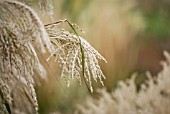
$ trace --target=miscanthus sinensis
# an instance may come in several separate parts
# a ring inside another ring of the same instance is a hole
[[[161,62],[163,66],[163,70],[158,73],[157,76],[153,76],[152,77],[150,73],[147,73],[148,79],[145,83],[142,84],[139,91],[137,91],[137,87],[135,83],[135,79],[136,75],[134,76],[130,79],[124,82],[120,81],[117,88],[111,93],[107,92],[106,89],[99,89],[98,91],[101,95],[98,100],[91,97],[87,99],[85,104],[78,105],[80,112],[78,113],[83,114],[170,114],[170,63],[170,54],[166,52],[164,52],[165,57],[167,58],[167,62]]]
[[[57,24],[49,24],[44,27],[43,23],[41,21],[33,9],[21,2],[13,0],[1,0],[0,3],[0,89],[2,93],[1,99],[5,100],[1,103],[6,103],[10,106],[5,105],[8,111],[14,113],[14,110],[19,113],[23,112],[28,113],[38,113],[38,104],[36,95],[34,87],[34,83],[33,76],[35,70],[38,70],[40,73],[45,71],[42,66],[37,55],[37,51],[43,53],[47,51],[51,53],[48,59],[49,59],[54,55],[57,62],[58,61],[60,65],[62,70],[61,77],[65,79],[67,84],[70,84],[69,80],[75,78],[79,80],[81,85],[82,76],[88,83],[89,81],[90,90],[93,91],[91,81],[92,77],[96,82],[98,78],[103,85],[102,78],[105,78],[98,64],[97,58],[107,61],[85,40],[79,36],[64,30],[57,28]],[[38,0],[41,8],[45,8],[47,0]],[[26,1],[31,3],[31,0],[19,0],[22,1]],[[22,103],[17,101],[29,101],[22,104]],[[27,96],[24,98],[21,97],[23,95]],[[34,108],[27,107],[31,105]],[[22,106],[25,109],[21,109]],[[15,97],[19,95],[20,97]],[[21,103],[20,105],[17,103]]]
[[[37,15],[31,8],[24,4],[16,1],[8,0],[3,0],[1,1],[0,2],[0,88],[3,94],[5,100],[10,104],[12,103],[11,93],[15,88],[15,86],[21,82],[25,83],[29,89],[33,100],[33,104],[35,108],[36,112],[38,109],[38,105],[35,91],[33,85],[33,80],[32,76],[34,73],[34,69],[39,69],[41,72],[39,60],[35,51],[35,49],[34,45],[36,44],[39,49],[43,52],[45,52],[45,45],[49,51],[52,52],[52,46],[49,39],[43,24]]]
[[[66,22],[72,27],[74,26],[66,20],[62,20],[56,23],[46,25],[45,27],[48,33],[52,43],[55,47],[55,49],[53,53],[51,53],[51,54],[47,60],[48,60],[53,56],[55,56],[55,61],[59,61],[57,62],[59,63],[61,68],[62,68],[61,77],[64,78],[68,86],[70,85],[70,81],[68,80],[72,79],[71,80],[75,78],[79,80],[81,85],[81,79],[82,81],[81,75],[83,75],[84,81],[90,82],[89,83],[91,93],[92,91],[93,93],[92,82],[91,84],[91,79],[93,79],[97,82],[98,78],[102,85],[104,85],[102,79],[106,77],[104,75],[102,72],[97,59],[100,59],[105,61],[106,62],[105,58],[100,55],[86,40],[79,36],[64,30],[65,29],[58,29],[57,24],[58,26],[59,22]]]

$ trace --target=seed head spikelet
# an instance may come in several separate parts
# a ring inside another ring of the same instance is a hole
[[[70,80],[78,79],[81,85],[81,78],[83,78],[87,86],[91,92],[93,91],[91,79],[98,80],[103,84],[102,78],[105,78],[98,64],[97,58],[106,61],[86,40],[79,36],[74,28],[75,26],[78,30],[79,28],[77,25],[69,23],[67,20],[62,21],[62,20],[56,23],[45,25],[45,27],[33,9],[29,6],[23,3],[31,3],[33,0],[1,0],[0,3],[0,90],[4,96],[3,99],[8,105],[7,108],[8,112],[17,113],[38,113],[38,104],[36,95],[34,87],[34,82],[33,77],[34,71],[38,69],[39,71],[45,74],[44,69],[40,63],[37,53],[40,55],[48,50],[51,54],[47,60],[48,60],[55,55],[55,61],[57,61],[62,69],[61,73],[61,77],[64,78],[68,86],[70,85]],[[52,9],[51,0],[37,0],[41,9],[44,11]],[[67,22],[73,30],[74,30],[75,34],[69,32],[62,29],[57,28],[57,25],[61,22]],[[2,97],[0,95],[0,100]],[[23,101],[22,103],[19,101]]]
[[[50,52],[52,52],[52,47],[44,26],[37,15],[36,14],[31,8],[22,3],[15,1],[10,0],[6,0],[4,1],[0,1],[0,47],[1,45],[0,52],[0,76],[1,80],[0,87],[3,93],[7,98],[4,98],[10,103],[11,103],[12,99],[10,95],[13,87],[16,83],[17,84],[19,80],[21,83],[21,77],[24,78],[29,89],[34,103],[35,110],[38,110],[38,105],[35,91],[33,85],[33,80],[32,75],[34,74],[34,70],[35,68],[42,69],[38,66],[40,66],[39,60],[36,53],[34,49],[37,48],[41,49],[42,53],[46,51],[45,45],[49,51]],[[37,46],[39,47],[35,47],[35,45]]]
[[[68,80],[76,78],[80,81],[81,84],[81,74],[83,71],[83,77],[85,80],[85,81],[89,82],[90,89],[91,93],[93,91],[92,87],[91,78],[93,78],[96,82],[98,78],[102,84],[103,85],[102,77],[103,78],[105,79],[105,77],[101,70],[100,65],[99,67],[98,62],[97,58],[98,58],[105,61],[106,63],[106,60],[89,44],[86,40],[79,36],[69,32],[62,29],[57,28],[58,23],[52,23],[54,24],[49,24],[45,26],[50,38],[53,45],[55,46],[56,50],[51,54],[47,60],[49,60],[54,54],[56,59],[59,63],[61,68],[62,68],[61,77],[65,79],[67,84],[69,85],[70,83],[70,81]]]

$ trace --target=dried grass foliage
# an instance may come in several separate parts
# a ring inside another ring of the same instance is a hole
[[[75,35],[64,30],[57,29],[57,25],[51,24],[45,27],[33,9],[23,3],[18,1],[8,0],[1,0],[0,3],[0,89],[2,93],[1,99],[2,97],[1,103],[6,109],[9,114],[12,110],[12,113],[38,113],[38,104],[36,95],[34,87],[34,83],[33,76],[35,70],[38,70],[40,72],[44,72],[41,64],[37,55],[37,51],[43,53],[47,51],[51,53],[49,59],[54,56],[59,63],[61,67],[62,71],[62,76],[66,81],[67,84],[69,84],[69,80],[76,78],[81,82],[81,74],[83,70],[83,76],[89,83],[92,92],[92,86],[91,81],[92,77],[96,82],[98,77],[100,81],[103,85],[102,78],[105,78],[98,64],[97,58],[105,60],[88,42],[79,36]],[[38,0],[38,3],[40,3],[40,8],[44,8],[49,1],[47,0]],[[9,105],[8,109],[5,104]],[[27,0],[27,2],[32,2],[29,0]],[[23,109],[23,105],[26,105]],[[20,96],[19,98],[15,96]]]
[[[49,60],[54,54],[55,56],[55,61],[58,61],[59,64],[62,69],[61,77],[64,78],[68,86],[70,85],[70,81],[68,80],[71,80],[75,78],[79,80],[80,84],[82,83],[82,79],[81,75],[83,71],[82,61],[84,60],[84,75],[83,75],[86,81],[89,83],[91,93],[93,90],[91,80],[92,79],[93,79],[97,82],[98,78],[102,85],[104,85],[102,80],[106,78],[105,77],[98,63],[98,60],[96,59],[100,59],[106,62],[105,58],[98,53],[86,40],[81,37],[67,31],[56,28],[57,26],[57,24],[52,24],[47,26],[46,27],[47,31],[51,40],[52,44],[54,44],[56,50],[52,53],[51,54],[47,60]],[[83,48],[84,57],[83,59],[82,56],[81,47]],[[81,44],[82,45],[80,47],[80,42]],[[67,20],[62,20],[65,21]]]
[[[124,82],[123,81],[119,82],[118,86],[115,91],[111,92],[113,93],[109,93],[105,90],[107,89],[102,89],[98,90],[101,96],[97,99],[90,97],[86,100],[86,104],[78,106],[81,114],[132,114],[170,114],[170,108],[169,110],[170,102],[170,55],[166,52],[164,52],[165,57],[167,58],[167,62],[162,62],[163,66],[163,70],[159,72],[157,76],[155,77],[151,76],[148,72],[147,75],[148,75],[148,79],[145,83],[141,85],[141,89],[137,92],[137,87],[135,83],[135,77],[137,76],[132,76],[132,78]]]
[[[22,82],[26,84],[28,87],[31,93],[32,99],[34,100],[34,104],[35,110],[38,110],[38,105],[35,91],[33,85],[33,80],[32,75],[34,74],[34,70],[36,67],[39,68],[39,60],[36,53],[33,45],[33,41],[37,42],[36,43],[44,53],[45,49],[44,45],[46,45],[50,51],[50,41],[47,34],[46,35],[45,29],[43,25],[38,17],[32,9],[21,3],[16,1],[1,1],[0,4],[1,17],[0,18],[0,38],[1,42],[0,43],[1,47],[0,54],[1,54],[0,59],[1,66],[0,70],[1,76],[1,90],[7,98],[5,98],[10,105],[12,102],[10,96],[12,89],[18,84],[18,80],[23,80]]]

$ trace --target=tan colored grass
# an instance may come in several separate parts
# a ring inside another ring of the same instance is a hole
[[[107,92],[106,89],[99,89],[98,91],[101,95],[98,100],[91,97],[90,97],[86,100],[86,104],[82,105],[79,105],[80,113],[83,114],[170,114],[170,108],[169,110],[170,102],[170,57],[169,53],[165,52],[164,53],[165,57],[167,58],[167,62],[162,62],[163,66],[163,70],[158,73],[156,77],[151,76],[149,73],[147,73],[148,79],[145,83],[142,84],[140,90],[138,91],[135,83],[135,79],[136,75],[134,76],[130,79],[124,82],[120,81],[117,88],[111,93]]]
[[[42,54],[47,51],[51,54],[49,58],[54,56],[61,66],[62,70],[62,77],[64,77],[67,83],[72,79],[76,78],[81,82],[81,72],[85,71],[82,76],[88,81],[92,92],[91,77],[97,82],[97,77],[103,85],[102,78],[105,78],[98,64],[97,58],[105,60],[88,42],[81,37],[68,32],[58,29],[55,25],[51,24],[45,28],[43,24],[39,18],[34,10],[27,5],[18,1],[8,0],[1,0],[0,3],[0,89],[2,94],[1,97],[2,101],[0,103],[7,109],[3,109],[10,113],[38,113],[38,103],[34,85],[33,75],[37,69],[40,72],[45,72],[41,64],[37,55],[37,52]],[[38,0],[38,3],[40,3],[40,7],[45,11],[48,9],[48,5],[46,5],[50,1],[44,0]],[[80,47],[83,47],[83,53]],[[26,0],[29,4],[30,0]],[[47,9],[45,7],[43,6],[47,6]],[[82,56],[84,53],[84,57]],[[84,66],[83,63],[84,60]]]

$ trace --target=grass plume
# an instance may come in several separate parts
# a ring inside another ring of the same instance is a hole
[[[137,91],[137,87],[135,83],[135,79],[136,75],[133,75],[132,78],[124,82],[120,81],[117,88],[111,93],[107,92],[106,89],[99,89],[98,91],[101,96],[97,99],[90,97],[87,99],[85,104],[78,105],[80,112],[80,114],[127,114],[170,114],[170,108],[169,110],[170,102],[170,55],[168,52],[164,52],[164,54],[167,60],[167,62],[161,62],[163,66],[163,70],[158,73],[156,77],[152,77],[150,73],[147,73],[148,79],[145,83],[142,84],[140,89],[141,90]]]
[[[2,100],[0,100],[3,105],[8,113],[38,113],[38,104],[36,94],[34,87],[34,83],[33,76],[35,70],[38,70],[40,72],[45,72],[41,64],[37,55],[37,49],[40,50],[40,53],[44,53],[47,51],[51,54],[48,59],[55,55],[56,62],[57,60],[62,69],[61,77],[64,78],[69,87],[70,81],[75,78],[79,80],[81,85],[81,72],[83,72],[83,77],[89,82],[90,90],[93,91],[91,81],[92,77],[96,82],[98,78],[103,85],[102,78],[106,78],[99,67],[97,58],[107,61],[87,42],[87,41],[78,35],[72,25],[71,26],[75,32],[75,34],[69,32],[61,29],[57,28],[57,24],[49,24],[44,27],[44,25],[39,18],[34,10],[27,5],[18,1],[8,0],[1,0],[0,3],[0,66],[0,89],[2,94],[1,96]],[[40,3],[40,8],[44,8],[45,4],[50,1],[44,0],[38,0],[39,5]],[[29,4],[30,0],[26,0]]]
[[[72,79],[77,78],[80,82],[81,85],[81,72],[83,72],[83,78],[85,78],[85,81],[89,82],[90,89],[91,93],[93,90],[91,82],[92,77],[97,83],[97,81],[98,77],[103,86],[104,85],[102,79],[103,77],[105,80],[105,77],[102,72],[99,65],[98,66],[98,62],[97,58],[98,58],[105,61],[106,62],[105,58],[100,55],[86,40],[79,36],[78,35],[73,27],[70,22],[69,24],[73,29],[77,35],[74,34],[64,30],[58,29],[57,26],[60,23],[53,23],[45,26],[50,38],[53,45],[54,45],[56,50],[52,53],[51,54],[47,60],[49,60],[54,54],[55,58],[55,61],[59,61],[57,62],[60,63],[60,67],[62,68],[61,78],[62,76],[65,80],[68,86],[69,86],[70,82],[69,80]],[[62,21],[66,21],[68,20],[64,20]]]
[[[11,93],[14,88],[17,84],[23,83],[28,87],[31,94],[31,98],[32,98],[34,102],[33,103],[34,106],[36,111],[38,111],[38,105],[35,91],[33,85],[34,82],[32,76],[34,73],[34,69],[39,69],[40,71],[42,70],[40,66],[39,60],[35,51],[35,43],[37,46],[36,48],[39,48],[42,52],[46,52],[45,45],[49,51],[52,52],[52,47],[49,39],[43,24],[40,20],[36,13],[31,8],[24,4],[16,1],[4,0],[5,1],[0,1],[0,47],[1,45],[0,54],[1,54],[0,59],[0,77],[1,79],[0,88],[5,97],[5,100],[10,104],[11,104],[13,100],[11,96]]]

